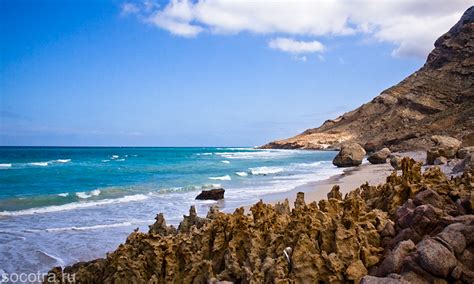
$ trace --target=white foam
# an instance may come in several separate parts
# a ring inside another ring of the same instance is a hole
[[[49,164],[49,162],[32,162],[27,164],[30,164],[28,165],[35,166],[48,166]]]
[[[65,263],[63,259],[61,258],[48,253],[42,250],[37,250],[40,252],[56,261],[59,266],[65,266]]]
[[[69,196],[69,193],[61,193],[57,194],[58,196],[65,197]]]
[[[302,150],[251,150],[253,151],[233,152],[225,152],[217,153],[215,154],[228,159],[271,159],[280,157],[281,158],[286,157],[290,157],[302,153]]]
[[[4,211],[0,212],[0,216],[18,216],[36,214],[41,214],[53,212],[64,211],[79,209],[112,204],[142,201],[150,197],[141,194],[136,194],[114,199],[105,199],[97,201],[83,202],[78,202],[70,203],[62,205],[58,205],[36,208],[32,208],[23,210],[15,211]]]
[[[76,192],[76,194],[75,195],[80,198],[82,199],[86,199],[92,197],[92,195],[88,194],[85,192]]]
[[[84,199],[90,198],[91,197],[100,195],[101,191],[98,189],[90,191],[90,193],[88,194],[85,192],[77,192],[76,195],[78,197]]]
[[[209,156],[214,154],[212,153],[198,153],[195,155],[200,156]]]
[[[71,159],[58,159],[54,162],[61,163],[66,163],[71,162]]]
[[[226,176],[214,177],[209,177],[209,179],[214,180],[224,180],[222,181],[227,180],[231,180],[231,177],[228,175],[224,175]]]
[[[104,162],[109,162],[111,160],[106,159],[101,161],[103,162],[106,163]]]
[[[8,163],[2,163],[1,165],[0,163],[0,168],[9,168],[13,165],[12,164]]]
[[[218,188],[222,188],[222,185],[220,184],[209,184],[201,186],[201,189],[209,189]]]
[[[248,176],[248,173],[246,172],[236,172],[235,174],[239,176],[244,177]]]
[[[107,224],[88,226],[77,227],[75,226],[69,227],[51,228],[45,229],[45,231],[50,232],[70,231],[78,231],[93,230],[97,229],[110,228],[127,226],[131,226],[134,224],[131,222],[123,222],[121,223]]]
[[[117,161],[122,162],[120,161],[125,161],[125,159],[118,159],[114,160]]]
[[[279,167],[267,167],[265,166],[263,167],[249,168],[251,174],[254,175],[262,175],[273,174],[277,173],[282,172],[286,169],[285,168]]]
[[[116,159],[120,157],[117,155],[113,155],[112,154],[111,159]]]
[[[227,164],[230,164],[230,161],[226,160],[224,160],[220,162]]]

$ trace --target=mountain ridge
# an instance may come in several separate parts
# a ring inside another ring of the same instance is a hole
[[[426,149],[432,146],[431,135],[440,134],[452,136],[461,140],[466,147],[474,144],[474,5],[465,11],[461,18],[450,30],[435,41],[433,50],[428,56],[425,64],[417,71],[410,75],[399,83],[383,91],[371,101],[332,120],[325,121],[320,127],[309,129],[300,134],[290,138],[271,142],[260,148],[297,149],[338,149],[343,143],[352,142],[359,143],[370,151],[386,147],[396,151]]]

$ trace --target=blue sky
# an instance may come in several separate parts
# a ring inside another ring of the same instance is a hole
[[[155,2],[151,8],[148,2],[102,1],[42,1],[2,0],[0,10],[1,41],[0,88],[0,145],[169,146],[252,146],[291,136],[350,110],[369,100],[422,66],[430,48],[425,42],[444,33],[468,6],[466,1],[455,2],[451,8],[440,7],[427,15],[419,14],[419,20],[438,18],[440,13],[446,13],[446,17],[424,42],[409,41],[424,30],[409,29],[405,38],[390,37],[390,32],[405,28],[374,20],[369,23],[358,21],[356,15],[345,15],[340,8],[333,17],[346,17],[345,28],[336,23],[325,28],[320,22],[292,22],[298,12],[287,15],[280,13],[278,19],[289,23],[281,26],[270,21],[261,7],[247,7],[247,11],[233,6],[217,10],[213,7],[197,6],[200,2],[187,3],[188,10],[183,13],[175,11],[179,3]],[[395,16],[404,17],[404,8]],[[317,16],[319,6],[313,13]]]

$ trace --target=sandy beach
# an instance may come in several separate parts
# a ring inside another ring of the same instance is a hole
[[[287,192],[267,195],[262,198],[263,202],[274,204],[288,199],[290,203],[290,206],[293,206],[298,192],[303,192],[305,195],[305,201],[308,203],[321,200],[327,198],[327,193],[331,190],[334,185],[339,185],[343,196],[366,182],[370,185],[378,185],[384,183],[386,179],[394,170],[390,163],[382,164],[371,164],[367,161],[364,161],[363,164],[357,167],[350,167],[345,169],[342,174],[333,176],[327,179],[306,184]],[[413,152],[393,153],[400,156],[406,156],[420,162],[424,162],[426,157],[426,153],[419,151],[411,151]],[[251,206],[245,206],[246,210]]]

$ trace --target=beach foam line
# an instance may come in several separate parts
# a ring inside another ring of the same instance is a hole
[[[89,226],[75,227],[77,226],[68,227],[52,228],[44,229],[44,231],[49,232],[73,231],[83,231],[100,229],[109,228],[122,227],[127,226],[131,226],[139,222],[134,222],[128,221],[126,222],[117,223],[111,224],[105,224]],[[144,223],[146,222],[142,222],[140,223]]]
[[[96,201],[82,202],[75,202],[61,205],[57,205],[35,208],[26,209],[17,211],[4,211],[0,212],[0,216],[17,216],[48,213],[61,211],[65,211],[78,209],[87,208],[112,204],[125,203],[131,202],[142,201],[150,197],[143,194],[137,194],[135,195],[130,195],[114,199],[105,199]]]
[[[209,177],[209,179],[214,180],[224,180],[222,181],[227,180],[231,180],[231,177],[228,175],[224,175],[226,176],[214,177]]]
[[[71,159],[58,159],[56,160],[45,161],[39,162],[31,162],[27,163],[27,165],[32,166],[48,166],[48,165],[57,163],[62,164],[71,162]]]
[[[265,166],[261,167],[249,168],[250,173],[253,175],[263,175],[279,173],[285,171],[285,168],[281,167],[270,167]]]
[[[49,164],[49,162],[31,162],[29,163],[28,164],[28,165],[33,166],[48,166]]]
[[[85,192],[77,192],[76,195],[78,197],[84,199],[90,198],[91,197],[100,195],[101,191],[98,189],[90,191],[90,193],[88,194]]]
[[[58,193],[60,194],[56,194],[61,197],[65,197],[69,196],[69,193]]]
[[[270,150],[257,150],[252,150],[236,152],[224,152],[216,153],[216,155],[223,157],[227,159],[271,159],[279,157],[290,157],[299,154],[303,150],[274,150],[276,149]]]
[[[248,174],[247,172],[236,172],[235,174],[241,177],[245,177],[249,175]]]
[[[55,260],[58,265],[63,267],[64,265],[65,267],[65,261],[61,258],[57,256],[50,254],[42,250],[38,250],[38,252],[39,252],[54,260]]]
[[[200,156],[209,156],[214,154],[212,153],[198,153],[195,155]]]

